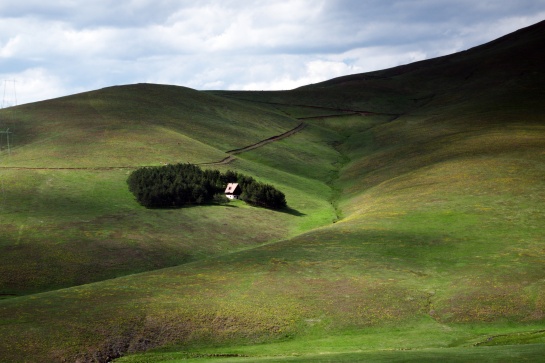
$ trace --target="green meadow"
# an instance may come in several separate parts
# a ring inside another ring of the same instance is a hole
[[[182,87],[145,84],[119,86],[0,110],[0,125],[13,131],[10,154],[3,139],[0,155],[0,362],[301,362],[537,362],[545,355],[545,228],[545,147],[543,45],[545,29],[542,23],[462,53],[375,72],[344,77],[290,91],[260,92],[211,91],[201,92]],[[127,190],[126,178],[136,167],[177,162],[197,163],[206,168],[237,171],[273,185],[284,193],[289,207],[281,211],[252,207],[240,201],[175,209],[144,209]],[[295,129],[302,121],[305,127],[295,134],[236,155],[231,163],[212,165],[228,156],[227,151],[242,148]]]

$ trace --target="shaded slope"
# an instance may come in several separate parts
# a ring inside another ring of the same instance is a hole
[[[545,78],[543,67],[543,51],[545,20],[532,26],[523,29],[486,44],[458,53],[373,72],[345,76],[288,91],[254,92],[212,92],[235,98],[272,104],[296,117],[308,114],[308,107],[328,108],[340,114],[347,110],[390,114],[397,115],[409,113],[414,110],[425,112],[427,103],[437,112],[439,107],[455,104],[458,109],[464,101],[469,105],[478,103],[480,108],[487,107],[506,107],[510,105],[519,109],[539,107],[545,92],[541,86]],[[519,90],[518,95],[513,94],[513,90]],[[304,105],[305,109],[295,107]]]
[[[340,77],[313,85],[302,87],[302,89],[320,88],[361,83],[376,80],[390,81],[400,76],[408,76],[415,77],[415,88],[431,88],[444,86],[443,79],[450,79],[450,86],[468,83],[472,78],[479,79],[501,84],[507,78],[517,78],[521,76],[525,79],[531,74],[541,74],[543,51],[540,46],[543,42],[545,27],[545,20],[534,25],[522,29],[485,44],[457,53],[387,69],[361,74],[351,75]],[[404,86],[411,88],[411,84],[407,82]]]

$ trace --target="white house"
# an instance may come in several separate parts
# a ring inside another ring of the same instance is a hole
[[[227,186],[226,190],[225,188],[225,194],[227,198],[232,199],[239,199],[240,195],[241,195],[242,191],[238,183],[230,183]]]

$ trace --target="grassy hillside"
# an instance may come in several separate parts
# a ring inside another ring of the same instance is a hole
[[[544,218],[545,162],[544,82],[543,23],[460,54],[368,74],[349,76],[287,92],[198,92],[182,88],[147,85],[120,87],[4,110],[0,115],[18,121],[20,138],[12,156],[2,153],[0,169],[4,192],[1,207],[1,264],[0,347],[2,361],[76,361],[105,362],[123,355],[119,362],[227,361],[231,362],[422,361],[483,362],[537,361],[545,354]],[[307,125],[301,132],[236,156],[236,162],[219,168],[233,168],[273,184],[285,192],[291,210],[276,212],[248,207],[239,202],[221,207],[200,207],[171,210],[146,210],[137,206],[123,184],[129,169],[23,169],[19,167],[143,165],[177,161],[205,162],[222,159],[224,152],[285,132],[302,121]],[[116,136],[100,148],[81,142],[94,124]],[[150,148],[159,140],[182,140],[184,147],[171,152],[170,141],[158,144],[153,158],[142,151],[137,131],[152,128],[155,133],[142,132],[142,142]],[[55,127],[61,105],[68,111]]]
[[[224,151],[254,143],[267,136],[274,136],[296,126],[296,122],[288,117],[253,106],[180,87],[140,84],[128,86],[113,87],[95,91],[3,110],[0,115],[3,127],[9,127],[12,132],[13,152],[9,158],[2,158],[2,165],[37,167],[97,167],[151,165],[182,160],[194,163],[205,162],[222,159]]]
[[[13,131],[9,155],[5,139],[0,161],[0,180],[2,188],[0,202],[0,295],[6,297],[56,289],[184,263],[285,238],[303,229],[331,222],[334,213],[327,202],[328,186],[319,180],[304,180],[307,190],[288,193],[288,201],[296,214],[278,213],[238,205],[226,207],[199,207],[174,210],[147,210],[140,207],[128,191],[125,181],[135,166],[181,162],[204,163],[223,159],[227,150],[238,148],[281,133],[297,126],[299,122],[280,114],[180,87],[148,85],[135,85],[113,88],[2,110],[0,120]],[[251,166],[251,173],[260,180],[278,183],[280,188],[290,188],[291,178],[275,179],[263,165]],[[236,164],[222,167],[244,170]]]

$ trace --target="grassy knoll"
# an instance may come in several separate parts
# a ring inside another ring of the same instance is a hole
[[[0,361],[62,361],[105,362],[121,356],[119,362],[231,361],[295,362],[364,361],[479,361],[500,362],[540,360],[545,350],[545,284],[543,239],[545,148],[543,116],[543,54],[534,50],[544,37],[543,24],[500,41],[453,56],[364,75],[345,77],[287,92],[199,92],[171,87],[135,86],[115,88],[13,110],[28,132],[20,155],[40,150],[32,119],[53,111],[68,101],[81,100],[84,110],[72,105],[71,114],[85,126],[91,121],[84,116],[96,109],[101,119],[145,128],[149,119],[167,135],[183,135],[191,145],[179,155],[196,160],[292,129],[303,117],[307,126],[296,135],[238,155],[232,164],[218,168],[232,168],[278,187],[285,193],[290,209],[280,212],[252,208],[239,203],[218,207],[198,207],[175,210],[146,210],[138,207],[124,186],[127,170],[0,170],[5,192],[2,196],[2,273],[6,294],[28,294],[0,300]],[[88,165],[103,166],[106,161],[89,152]],[[57,161],[49,154],[49,161],[73,166],[75,159]],[[15,165],[16,154],[4,164]]]

